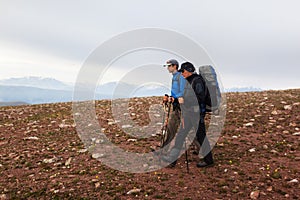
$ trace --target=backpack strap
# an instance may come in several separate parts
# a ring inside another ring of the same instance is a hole
[[[179,73],[176,78],[176,79],[178,83],[178,87],[180,88],[180,73]]]
[[[194,81],[200,79],[202,83],[204,91],[205,99],[205,104],[201,105],[200,106],[201,111],[202,109],[206,110],[205,109],[207,103],[207,99],[209,96],[209,91],[205,81],[201,74],[197,74],[197,76],[193,79],[191,83],[191,86],[194,90]],[[206,111],[202,111],[200,112],[204,112]]]

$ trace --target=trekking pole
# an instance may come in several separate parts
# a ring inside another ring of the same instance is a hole
[[[164,122],[164,127],[163,125],[162,131],[161,144],[160,146],[161,148],[165,146],[165,144],[166,140],[165,142],[167,135],[167,131],[169,119],[171,107],[171,104],[172,102],[168,100],[165,104],[167,107],[167,114],[166,118]],[[168,98],[170,96],[166,95],[164,96]]]
[[[164,125],[165,121],[165,117],[166,113],[167,102],[166,98],[168,98],[168,96],[166,93],[163,99],[163,114],[162,125]],[[163,131],[163,126],[162,128]]]
[[[187,149],[188,151],[186,143],[186,138],[184,144],[185,142],[185,155],[186,161],[187,173],[189,173],[189,165],[188,158],[188,154]],[[182,127],[184,130],[184,120],[182,112],[181,115]]]
[[[188,152],[186,151],[188,151],[186,143],[186,139],[185,141],[185,152],[186,162],[187,172],[189,175],[189,165],[188,156]]]

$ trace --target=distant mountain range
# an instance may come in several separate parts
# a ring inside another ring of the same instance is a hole
[[[72,90],[73,88],[73,86],[69,84],[67,84],[52,78],[46,78],[31,76],[27,77],[17,78],[12,78],[0,80],[0,85],[13,86],[18,86],[35,87],[43,89],[47,89],[64,90]]]
[[[15,106],[26,105],[29,103],[23,102],[0,102],[0,106]]]
[[[7,105],[32,104],[50,103],[63,102],[71,102],[73,99],[74,85],[65,83],[52,78],[30,77],[24,77],[22,78],[12,78],[8,79],[0,80],[0,106]],[[95,95],[94,99],[98,100],[102,99],[123,98],[127,98],[135,96],[139,97],[146,96],[161,96],[166,93],[169,93],[168,89],[163,87],[151,86],[145,86],[141,88],[135,85],[120,82],[110,82],[97,86],[95,90]],[[82,86],[84,91],[87,86]]]
[[[58,102],[71,102],[73,98],[74,85],[65,83],[52,78],[45,78],[30,76],[31,77],[13,78],[0,80],[0,106],[27,104],[53,103]],[[94,99],[98,100],[102,99],[123,98],[135,97],[154,96],[161,96],[165,94],[165,93],[169,93],[169,89],[162,86],[150,85],[146,85],[141,87],[134,85],[121,82],[110,82],[97,86],[95,90],[95,95]],[[237,88],[225,89],[225,92],[238,92],[259,91],[263,90],[259,88],[247,87],[242,88]]]
[[[233,88],[225,89],[225,92],[251,92],[264,91],[260,88],[250,87],[243,87],[237,88],[239,87],[235,87]]]

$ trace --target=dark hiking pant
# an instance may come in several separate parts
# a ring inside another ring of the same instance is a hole
[[[185,112],[183,116],[183,122],[180,127],[180,129],[176,137],[175,144],[174,148],[178,149],[182,149],[184,143],[187,136],[188,136],[189,140],[193,142],[194,134],[188,134],[193,127],[195,131],[196,130],[196,136],[197,140],[201,146],[201,150],[204,157],[204,161],[207,163],[213,163],[213,156],[212,156],[210,144],[206,136],[205,121],[205,114],[201,114],[200,117],[198,112]]]

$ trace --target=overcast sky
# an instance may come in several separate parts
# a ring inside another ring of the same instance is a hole
[[[224,87],[228,88],[240,86],[245,87],[249,86],[272,89],[300,88],[300,23],[299,0],[207,0],[173,0],[151,1],[147,0],[73,1],[49,1],[45,0],[11,1],[0,0],[0,79],[13,77],[32,76],[52,77],[62,81],[75,82],[78,73],[84,62],[95,49],[104,42],[119,34],[136,29],[151,27],[172,30],[185,35],[204,47],[216,66]],[[118,75],[126,73],[120,66],[112,68],[101,82],[114,81]],[[156,54],[155,63],[163,62],[173,56],[166,53]],[[154,53],[149,56],[139,56],[139,60],[146,64],[153,63]]]

